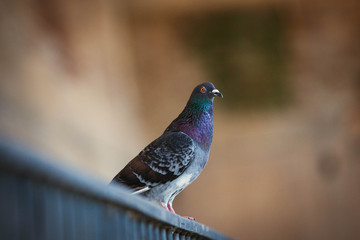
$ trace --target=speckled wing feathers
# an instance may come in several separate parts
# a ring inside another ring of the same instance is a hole
[[[146,187],[153,187],[173,180],[182,174],[189,165],[195,156],[194,151],[194,142],[189,136],[181,132],[167,132],[151,143],[143,150],[131,161],[126,166],[113,180],[113,182],[119,182],[128,186],[136,190]]]

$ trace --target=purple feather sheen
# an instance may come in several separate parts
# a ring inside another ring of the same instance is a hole
[[[210,149],[212,141],[213,135],[213,108],[212,101],[202,102],[196,101],[192,100],[194,101],[189,101],[182,113],[173,121],[165,131],[180,131],[185,133],[195,140],[203,149]]]

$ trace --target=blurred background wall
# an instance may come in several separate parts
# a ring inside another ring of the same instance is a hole
[[[148,1],[83,1],[3,0],[0,4],[0,133],[3,138],[14,139],[59,162],[82,169],[107,182],[147,144],[162,133],[165,128],[182,110],[194,86],[201,82],[212,81],[224,95],[225,99],[216,99],[214,106],[214,140],[209,162],[203,174],[175,200],[174,205],[178,213],[196,217],[198,221],[237,239],[360,239],[360,3],[354,0],[334,1],[293,1],[269,0],[249,1],[245,0],[177,1],[152,0]]]

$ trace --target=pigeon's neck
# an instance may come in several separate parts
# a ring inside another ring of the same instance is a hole
[[[181,113],[169,126],[165,131],[181,131],[185,133],[195,140],[201,147],[205,149],[209,149],[211,145],[212,141],[213,133],[213,107],[212,102],[201,103],[194,101],[189,101],[185,108]]]

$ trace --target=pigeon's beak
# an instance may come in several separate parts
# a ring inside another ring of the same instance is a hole
[[[210,92],[215,96],[220,96],[222,99],[223,97],[222,93],[218,90],[216,89],[214,89]]]

